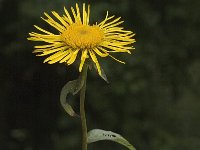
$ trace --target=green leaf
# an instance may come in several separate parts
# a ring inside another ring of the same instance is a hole
[[[94,129],[88,132],[87,142],[88,144],[91,143],[103,140],[108,140],[113,141],[125,146],[126,147],[130,150],[136,150],[127,140],[120,135],[111,131],[107,131],[99,129]]]
[[[83,86],[84,80],[82,80],[82,76],[80,74],[80,77],[76,80],[70,81],[64,85],[64,86],[61,91],[60,96],[60,100],[61,104],[64,109],[70,116],[74,117],[78,117],[79,115],[76,114],[71,105],[67,102],[68,100],[67,98],[68,94],[72,94],[74,95],[78,93]]]

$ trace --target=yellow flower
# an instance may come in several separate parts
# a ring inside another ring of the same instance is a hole
[[[89,23],[90,11],[90,7],[88,4],[87,10],[85,4],[83,4],[82,15],[80,11],[78,4],[76,4],[76,11],[72,6],[71,8],[73,19],[70,15],[66,8],[64,8],[65,14],[61,16],[53,10],[52,13],[55,18],[54,19],[46,13],[43,14],[47,17],[42,19],[57,30],[60,32],[58,34],[54,34],[39,27],[35,25],[35,29],[36,28],[43,33],[39,33],[33,32],[29,33],[30,37],[29,36],[28,40],[35,41],[41,41],[47,43],[44,45],[40,45],[33,47],[36,49],[32,52],[37,54],[39,56],[51,55],[45,59],[43,63],[47,62],[51,64],[58,62],[61,63],[65,63],[70,66],[76,59],[80,53],[80,60],[79,71],[81,72],[86,59],[90,58],[95,64],[99,75],[102,75],[102,71],[99,63],[96,56],[97,55],[101,57],[106,57],[108,56],[116,60],[121,63],[124,63],[111,55],[111,53],[119,52],[123,52],[132,53],[129,51],[134,49],[130,44],[134,43],[135,41],[133,32],[124,30],[123,27],[118,26],[124,22],[120,21],[121,17],[114,19],[115,16],[108,16],[108,11],[105,18],[102,22],[91,25]]]

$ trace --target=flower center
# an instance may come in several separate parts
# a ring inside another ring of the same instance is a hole
[[[96,47],[99,43],[101,43],[104,37],[104,33],[103,32],[98,26],[94,25],[92,26],[79,24],[73,23],[75,24],[72,24],[68,27],[66,29],[61,35],[63,40],[65,43],[73,48],[87,49]]]

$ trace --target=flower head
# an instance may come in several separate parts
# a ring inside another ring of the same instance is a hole
[[[119,62],[124,63],[111,55],[111,53],[120,52],[124,52],[131,53],[130,51],[134,49],[130,44],[134,43],[135,41],[133,32],[124,30],[123,27],[118,26],[124,22],[120,21],[120,17],[114,19],[114,16],[108,16],[108,11],[105,18],[102,22],[91,25],[89,23],[90,11],[90,7],[88,4],[87,9],[84,3],[81,14],[78,4],[76,4],[76,10],[71,6],[72,18],[71,16],[66,8],[64,8],[65,14],[61,16],[53,10],[52,13],[55,19],[54,19],[46,13],[43,14],[47,17],[42,19],[57,30],[58,30],[59,34],[54,34],[39,27],[35,25],[35,27],[42,33],[30,32],[28,40],[35,41],[41,41],[47,44],[35,46],[33,53],[37,53],[37,56],[43,56],[48,55],[48,57],[43,61],[52,64],[57,62],[61,63],[65,63],[69,65],[73,64],[79,54],[81,55],[80,60],[79,71],[81,72],[86,59],[91,59],[95,63],[97,70],[100,76],[102,74],[102,70],[98,61],[97,56],[104,57],[110,57],[114,59]]]

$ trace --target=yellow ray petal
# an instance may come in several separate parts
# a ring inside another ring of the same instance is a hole
[[[118,53],[123,51],[117,51],[110,49],[112,50],[108,50],[101,47],[97,47],[100,49],[105,52],[112,53]],[[129,50],[128,50],[124,51],[123,52],[131,53],[130,52]]]
[[[135,49],[132,47],[118,47],[106,44],[102,44],[101,46],[109,49],[117,52],[129,52],[127,53],[131,52],[129,50]]]
[[[87,50],[83,50],[85,51],[82,51],[81,60],[79,67],[79,72],[81,72],[85,61],[88,56],[87,55],[88,51]]]
[[[119,62],[123,64],[124,64],[126,63],[117,59],[111,55],[109,55],[110,57]]]
[[[97,70],[100,76],[102,75],[101,68],[99,63],[96,57],[96,56],[93,51],[89,50],[89,53],[91,57],[97,68]]]
[[[86,24],[88,25],[89,24],[90,14],[90,5],[88,5],[87,18]]]
[[[78,21],[82,24],[80,13],[80,10],[78,4],[76,3],[77,16]]]
[[[56,21],[46,13],[43,14],[49,19],[44,19],[50,22],[56,26],[57,27],[63,30],[64,27],[59,23]]]
[[[71,57],[73,53],[72,50],[69,50],[69,54],[67,55],[61,60],[60,61],[59,63],[63,63],[68,61]]]
[[[65,44],[63,43],[58,43],[54,44],[40,45],[34,46],[34,48],[38,49],[42,48],[40,49],[46,48],[50,48],[51,47],[55,48],[56,47],[65,46]]]
[[[46,19],[42,17],[41,16],[42,19],[53,27],[57,29],[58,31],[62,32],[64,29],[64,27],[58,23],[53,19],[46,13],[43,14],[49,19]]]
[[[104,20],[98,24],[100,27],[104,25],[106,21],[107,21],[115,17],[114,15],[110,17],[108,17],[108,12],[107,10],[106,16]]]
[[[43,32],[50,35],[54,35],[54,34],[43,29],[36,25],[34,25],[34,27]]]
[[[111,26],[111,25],[116,23],[117,22],[122,18],[120,17],[117,18],[112,21],[108,23],[106,23],[100,27],[106,28],[105,27]],[[124,21],[119,21],[122,22]]]
[[[78,22],[78,20],[77,16],[73,7],[71,7],[71,10],[76,23]]]
[[[92,49],[95,51],[93,52],[96,52],[99,56],[104,57],[108,56],[109,54],[108,53],[104,51],[104,53],[103,53],[97,48]]]
[[[85,10],[85,3],[83,3],[83,24],[86,25],[87,23],[87,14]]]
[[[69,13],[65,7],[64,8],[65,14],[67,15],[67,19],[69,19],[69,21],[72,25],[73,21]]]
[[[64,22],[64,20],[59,14],[54,11],[52,11],[52,13],[62,24],[66,27],[68,26],[68,22],[67,24],[65,20]]]
[[[59,56],[60,56],[65,52],[61,51],[58,51],[58,52],[50,56],[44,60],[44,64],[45,63],[58,57]]]
[[[58,51],[62,51],[68,49],[65,47],[60,47],[58,48],[48,50],[47,48],[47,50],[43,50],[43,53],[41,54],[35,55],[38,56],[43,56],[48,55],[54,53]]]
[[[61,60],[62,58],[63,60],[63,56],[64,57],[70,52],[66,51],[62,53],[63,54],[47,62],[50,64],[56,63],[57,62]]]
[[[72,53],[71,57],[67,62],[68,65],[71,65],[75,60],[77,56],[79,50],[78,49],[76,50]]]

